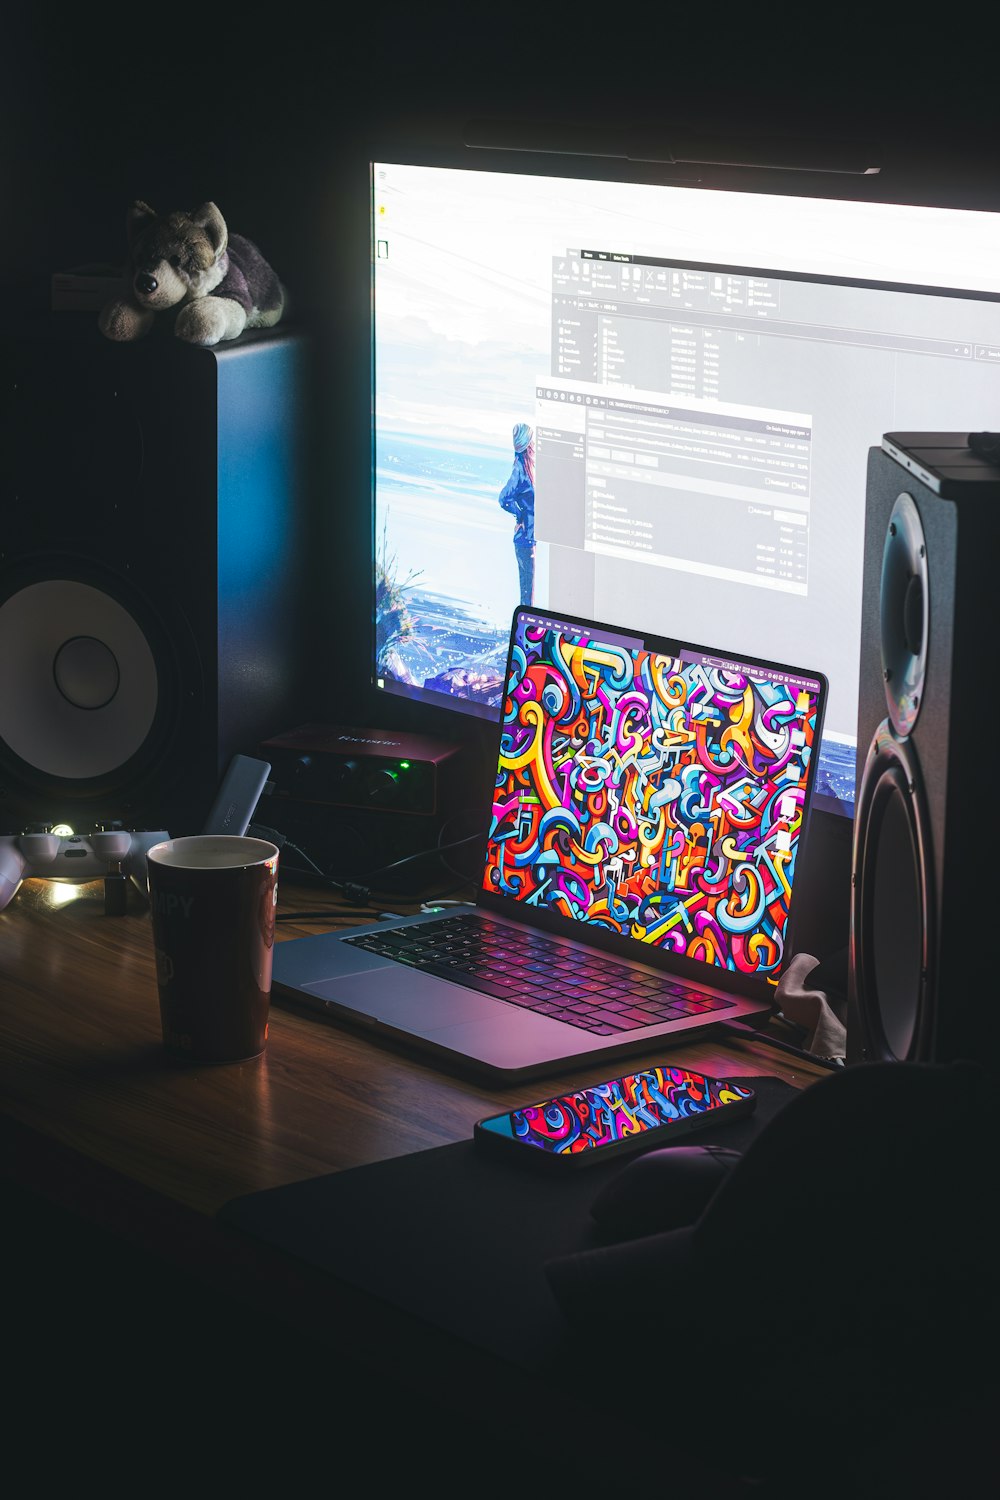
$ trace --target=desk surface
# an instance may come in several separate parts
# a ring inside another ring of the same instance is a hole
[[[0,1083],[9,1119],[192,1210],[210,1216],[233,1196],[468,1138],[477,1117],[524,1101],[524,1085],[505,1088],[457,1077],[340,1026],[272,1004],[267,1052],[256,1061],[216,1067],[175,1064],[162,1051],[149,917],[133,891],[126,916],[105,916],[101,882],[72,886],[28,880],[0,916]],[[670,1059],[716,1076],[770,1074],[803,1087],[825,1073],[753,1040],[734,1045],[711,1038],[671,1048]],[[326,907],[326,894],[282,882],[279,914]],[[332,901],[330,923],[279,921],[277,940],[357,923],[358,917],[338,917]],[[607,1076],[607,1063],[553,1078],[558,1087],[585,1086]],[[663,1058],[660,1052],[634,1058],[637,1067]],[[532,1081],[531,1093],[542,1096],[547,1080]]]
[[[318,1351],[311,1391],[326,1410],[313,1418],[324,1433],[331,1403],[363,1454],[378,1449],[388,1412],[397,1434],[405,1417],[417,1448],[440,1419],[440,1391],[462,1404],[461,1429],[506,1458],[513,1483],[550,1461],[551,1419],[537,1433],[528,1420],[517,1444],[509,1417],[511,1376],[476,1348],[279,1253],[220,1224],[215,1213],[233,1197],[468,1139],[476,1117],[523,1101],[525,1090],[467,1081],[346,1028],[273,1004],[267,1052],[254,1062],[208,1068],[174,1063],[162,1051],[149,914],[132,890],[127,915],[105,916],[102,883],[65,887],[30,879],[0,916],[0,1082],[4,1099],[2,1168],[9,1192],[8,1241],[22,1228],[16,1202],[43,1203],[88,1230],[68,1246],[64,1228],[28,1227],[15,1279],[26,1322],[12,1357],[52,1388],[54,1348],[70,1405],[78,1411],[96,1344],[125,1372],[114,1391],[115,1411],[123,1411],[136,1370],[143,1409],[158,1373],[161,1403],[174,1401],[181,1362],[185,1389],[193,1378],[189,1349],[212,1350],[201,1382],[212,1402],[219,1386],[220,1328],[225,1330],[227,1381],[238,1390],[247,1366],[296,1375],[288,1418],[300,1453],[305,1351]],[[671,1058],[716,1076],[771,1074],[802,1088],[827,1073],[751,1039],[737,1043],[708,1038],[671,1049]],[[283,880],[278,914],[326,908],[326,896]],[[358,922],[331,903],[329,922],[280,921],[277,940]],[[607,1063],[554,1077],[560,1087],[584,1086],[606,1076]],[[706,1438],[692,1456],[692,1473],[701,1476],[717,1444]],[[592,1453],[585,1441],[579,1450],[581,1476],[591,1473]],[[567,1450],[556,1429],[559,1473],[566,1478]],[[263,1296],[271,1335],[265,1344],[258,1315]],[[400,1386],[394,1407],[387,1392],[387,1366]],[[105,1384],[94,1398],[102,1422],[109,1395]],[[608,1427],[613,1470],[620,1441]],[[84,1256],[89,1233],[98,1234],[98,1249]],[[282,1383],[268,1381],[270,1411]],[[115,1254],[120,1243],[133,1255],[124,1265]],[[176,1357],[166,1377],[165,1349]],[[636,1054],[637,1067],[659,1059]],[[92,1309],[81,1331],[81,1305]],[[331,1369],[341,1378],[334,1398]]]

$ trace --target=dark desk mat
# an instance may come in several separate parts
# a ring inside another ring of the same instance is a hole
[[[220,1209],[219,1220],[249,1233],[437,1327],[519,1366],[530,1367],[562,1343],[565,1331],[560,1310],[550,1292],[542,1267],[547,1260],[601,1243],[588,1208],[598,1189],[627,1164],[628,1158],[567,1173],[564,1180],[487,1158],[469,1140],[235,1198]],[[707,1129],[686,1140],[723,1145],[742,1151],[797,1090],[777,1078],[755,1077],[734,1080],[755,1088],[759,1100],[752,1116]]]

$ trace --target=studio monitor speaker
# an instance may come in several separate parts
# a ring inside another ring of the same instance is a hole
[[[1000,587],[1000,471],[970,451],[967,434],[895,433],[870,450],[868,463],[858,745],[858,775],[852,859],[847,1062],[989,1060],[1000,1037],[995,948],[1000,930],[991,904],[997,885],[991,874],[1000,805],[992,762],[996,719],[997,598]]]
[[[230,757],[303,717],[306,481],[303,446],[309,361],[303,339],[275,331],[248,335],[211,349],[188,345],[165,330],[134,344],[113,344],[65,313],[41,334],[13,338],[3,345],[0,380],[0,831],[17,832],[31,823],[65,821],[76,827],[117,819],[130,828],[164,828],[174,836],[199,830]]]

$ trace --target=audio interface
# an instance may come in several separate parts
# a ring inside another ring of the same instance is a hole
[[[380,886],[417,884],[435,874],[437,867],[423,859],[452,838],[466,843],[482,824],[484,796],[481,769],[470,746],[392,730],[307,723],[259,743],[259,753],[270,765],[270,796],[259,814],[330,877],[363,880],[377,873]],[[463,847],[455,855],[464,871],[470,854]],[[403,866],[397,873],[386,870],[398,862]]]
[[[362,727],[317,725],[307,723],[260,743],[259,750],[271,765],[272,797],[345,808],[378,810],[433,819],[455,810],[467,788],[470,757],[466,746],[404,732]]]

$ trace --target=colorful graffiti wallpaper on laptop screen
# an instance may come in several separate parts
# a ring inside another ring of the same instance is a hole
[[[817,726],[818,690],[768,678],[763,669],[711,666],[528,623],[522,615],[515,635],[501,725],[498,770],[483,884],[489,891],[713,965],[776,981],[782,961],[795,863]]]

